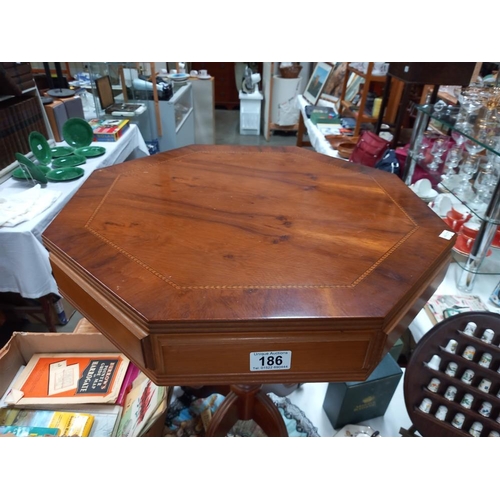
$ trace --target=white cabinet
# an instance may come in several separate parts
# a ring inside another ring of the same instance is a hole
[[[182,82],[173,82],[173,94],[169,101],[165,100],[158,85],[155,90],[151,82],[155,80],[151,75],[157,75],[155,63],[124,62],[116,63],[89,63],[90,72],[93,76],[100,75],[109,75],[113,90],[118,94],[121,89],[121,94],[115,95],[115,100],[119,102],[140,103],[145,105],[146,110],[140,114],[125,117],[138,126],[144,139],[150,148],[157,145],[159,152],[166,151],[195,143],[195,128],[192,84],[188,81]],[[98,99],[94,90],[95,103],[98,110]],[[156,152],[153,148],[149,152]]]
[[[174,96],[168,101],[163,100],[153,101],[133,101],[147,103],[147,111],[141,115],[133,119],[133,123],[137,123],[146,142],[158,140],[159,152],[166,151],[195,143],[194,122],[193,92],[191,83],[187,82],[181,85],[174,83]],[[158,125],[158,116],[160,122]]]

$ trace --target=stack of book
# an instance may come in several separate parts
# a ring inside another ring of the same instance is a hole
[[[166,412],[168,388],[156,385],[121,353],[44,353],[33,355],[25,367],[21,367],[0,402],[0,435],[17,436],[103,437],[121,436],[126,437],[144,436]]]
[[[28,62],[2,62],[0,65],[0,94],[9,95],[14,95],[18,96],[22,95],[23,91],[34,88],[36,85],[33,77],[31,64]]]

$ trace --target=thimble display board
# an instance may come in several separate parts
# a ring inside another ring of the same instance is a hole
[[[416,430],[424,437],[455,436],[482,437],[493,436],[500,437],[500,315],[489,312],[467,312],[453,316],[438,323],[420,340],[406,368],[404,391],[406,408]]]

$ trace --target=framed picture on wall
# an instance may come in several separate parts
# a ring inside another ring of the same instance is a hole
[[[316,105],[333,67],[330,63],[322,62],[318,62],[316,65],[303,94],[307,101],[311,103],[312,105]]]

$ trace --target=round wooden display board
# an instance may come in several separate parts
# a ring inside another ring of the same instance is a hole
[[[500,375],[497,371],[500,367],[500,315],[488,312],[469,312],[456,315],[437,324],[421,339],[407,366],[404,384],[405,402],[409,416],[418,432],[425,437],[471,436],[469,431],[474,421],[484,425],[480,437],[488,436],[492,430],[500,433],[500,424],[496,420],[500,415],[500,398],[496,397],[500,390]],[[466,417],[460,430],[451,424],[456,413],[461,413]],[[492,329],[495,333],[491,344],[482,341],[481,336],[486,328]],[[492,358],[489,369],[477,364],[485,352],[491,354]],[[468,322],[476,322],[477,328],[473,337],[462,333]],[[492,406],[490,417],[480,415],[479,410],[483,402],[489,402]],[[435,415],[437,408],[442,405],[449,409],[444,421],[438,420]],[[459,404],[465,394],[470,394],[474,397],[470,410]],[[435,354],[442,358],[438,370],[431,369],[427,364]],[[468,368],[475,373],[470,386],[461,380],[462,375]],[[451,377],[444,372],[451,361],[459,365],[455,376]],[[453,402],[443,396],[450,385],[456,387],[457,392]],[[478,387],[483,378],[492,381],[489,393],[482,392]],[[462,355],[467,346],[473,346],[476,351],[472,360],[465,359]],[[432,403],[430,412],[426,413],[419,409],[424,398],[429,398]],[[459,343],[454,354],[444,349],[452,338]],[[437,392],[432,392],[427,387],[432,378],[437,378],[440,382]]]

